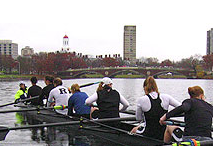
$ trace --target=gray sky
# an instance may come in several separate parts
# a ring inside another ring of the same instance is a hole
[[[62,46],[62,38],[66,33],[69,38],[69,45],[72,51],[79,53],[95,55],[116,54],[123,54],[123,33],[124,25],[137,25],[137,58],[143,57],[157,57],[160,61],[167,59],[178,61],[179,60],[197,54],[206,55],[206,39],[207,31],[214,27],[214,0],[6,0],[1,1],[0,16],[0,39],[8,39],[19,45],[19,54],[22,47],[29,46],[34,48],[35,52],[45,51],[47,52],[60,50]]]

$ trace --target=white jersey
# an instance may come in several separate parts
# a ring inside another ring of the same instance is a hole
[[[59,85],[61,86],[58,86],[51,90],[49,95],[48,102],[48,106],[52,105],[50,104],[54,102],[55,102],[55,106],[66,105],[66,106],[68,105],[69,93],[68,89],[66,87]],[[55,110],[59,113],[66,115],[68,110],[66,109],[62,110]]]
[[[145,96],[140,97],[137,102],[136,115],[136,120],[141,121],[141,120],[145,120],[144,113],[144,112],[148,112],[151,108],[151,103],[149,97],[147,95],[143,95]],[[162,102],[161,101],[161,106],[162,106],[164,110],[168,110],[169,106],[170,105],[174,107],[180,106],[182,104],[176,100],[171,96],[167,94],[160,94],[159,96]],[[158,95],[158,93],[154,92],[152,92],[148,94],[154,99],[157,99]]]

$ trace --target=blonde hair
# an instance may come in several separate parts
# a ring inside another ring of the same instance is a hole
[[[151,76],[149,76],[149,78],[148,76],[144,82],[143,86],[146,94],[148,94],[154,91],[158,93],[159,94],[157,85],[155,79]]]
[[[188,88],[188,92],[191,98],[195,98],[200,96],[202,93],[204,96],[204,92],[203,89],[199,86],[192,86],[194,87],[190,87]]]
[[[97,87],[97,92],[103,90],[103,84],[105,83],[101,82],[100,81],[98,88]]]
[[[71,86],[71,90],[75,92],[80,92],[80,86],[78,84],[74,84]]]

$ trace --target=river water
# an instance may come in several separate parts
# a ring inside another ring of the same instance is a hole
[[[29,145],[36,146],[51,146],[60,145],[64,146],[73,145],[78,145],[73,142],[75,138],[70,138],[66,133],[55,131],[56,132],[42,134],[42,132],[38,130],[36,133],[34,130],[26,129],[28,130],[19,130],[13,131],[11,130],[7,136],[5,141],[0,141],[0,145],[16,145],[31,146]],[[188,87],[195,86],[197,85],[202,87],[205,92],[206,99],[209,103],[213,104],[213,80],[179,79],[156,79],[160,94],[161,93],[165,93],[170,95],[177,99],[178,101],[182,102],[184,99],[189,98],[187,91]],[[140,96],[144,95],[143,88],[142,86],[144,79],[113,79],[113,88],[118,90],[129,102],[130,106],[127,110],[135,110],[136,105],[136,101]],[[19,81],[9,81],[7,82],[0,82],[0,105],[14,101],[14,96],[19,87]],[[22,123],[19,122],[16,117],[20,116],[15,113],[9,113],[5,114],[1,114],[0,126],[14,127],[16,125],[20,126],[21,124],[25,124],[24,122]],[[63,80],[63,85],[66,87],[70,87],[72,84],[77,83],[80,85],[100,81],[100,79],[72,79],[68,80]],[[82,88],[81,91],[85,92],[89,95],[92,95],[95,91],[98,85],[93,85],[88,87]],[[101,144],[91,144],[85,138],[81,138],[82,143],[80,145],[105,145],[105,141]],[[2,107],[0,110],[17,109],[13,106],[8,106],[6,107]],[[39,80],[38,84],[42,87],[46,86],[45,85],[43,80]],[[31,86],[30,81],[24,81],[29,88]],[[47,138],[47,135],[51,136],[53,138]],[[76,138],[76,142],[77,140],[80,138]]]

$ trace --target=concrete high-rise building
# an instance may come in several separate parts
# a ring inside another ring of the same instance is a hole
[[[69,52],[70,51],[69,44],[69,39],[67,35],[66,34],[63,38],[63,46],[61,52],[66,53],[64,52]]]
[[[207,50],[206,54],[209,55],[209,54],[213,54],[213,28],[212,28],[208,31],[207,32]]]
[[[124,47],[123,54],[124,60],[127,60],[131,62],[132,63],[136,63],[136,26],[130,25],[126,25],[128,26],[124,26]]]
[[[26,48],[22,48],[21,53],[22,56],[25,57],[31,57],[34,53],[34,52],[33,48],[31,48],[28,46],[24,47]]]
[[[12,40],[0,40],[0,54],[3,55],[9,55],[13,58],[16,59],[18,56],[18,44],[14,43],[12,43]]]

